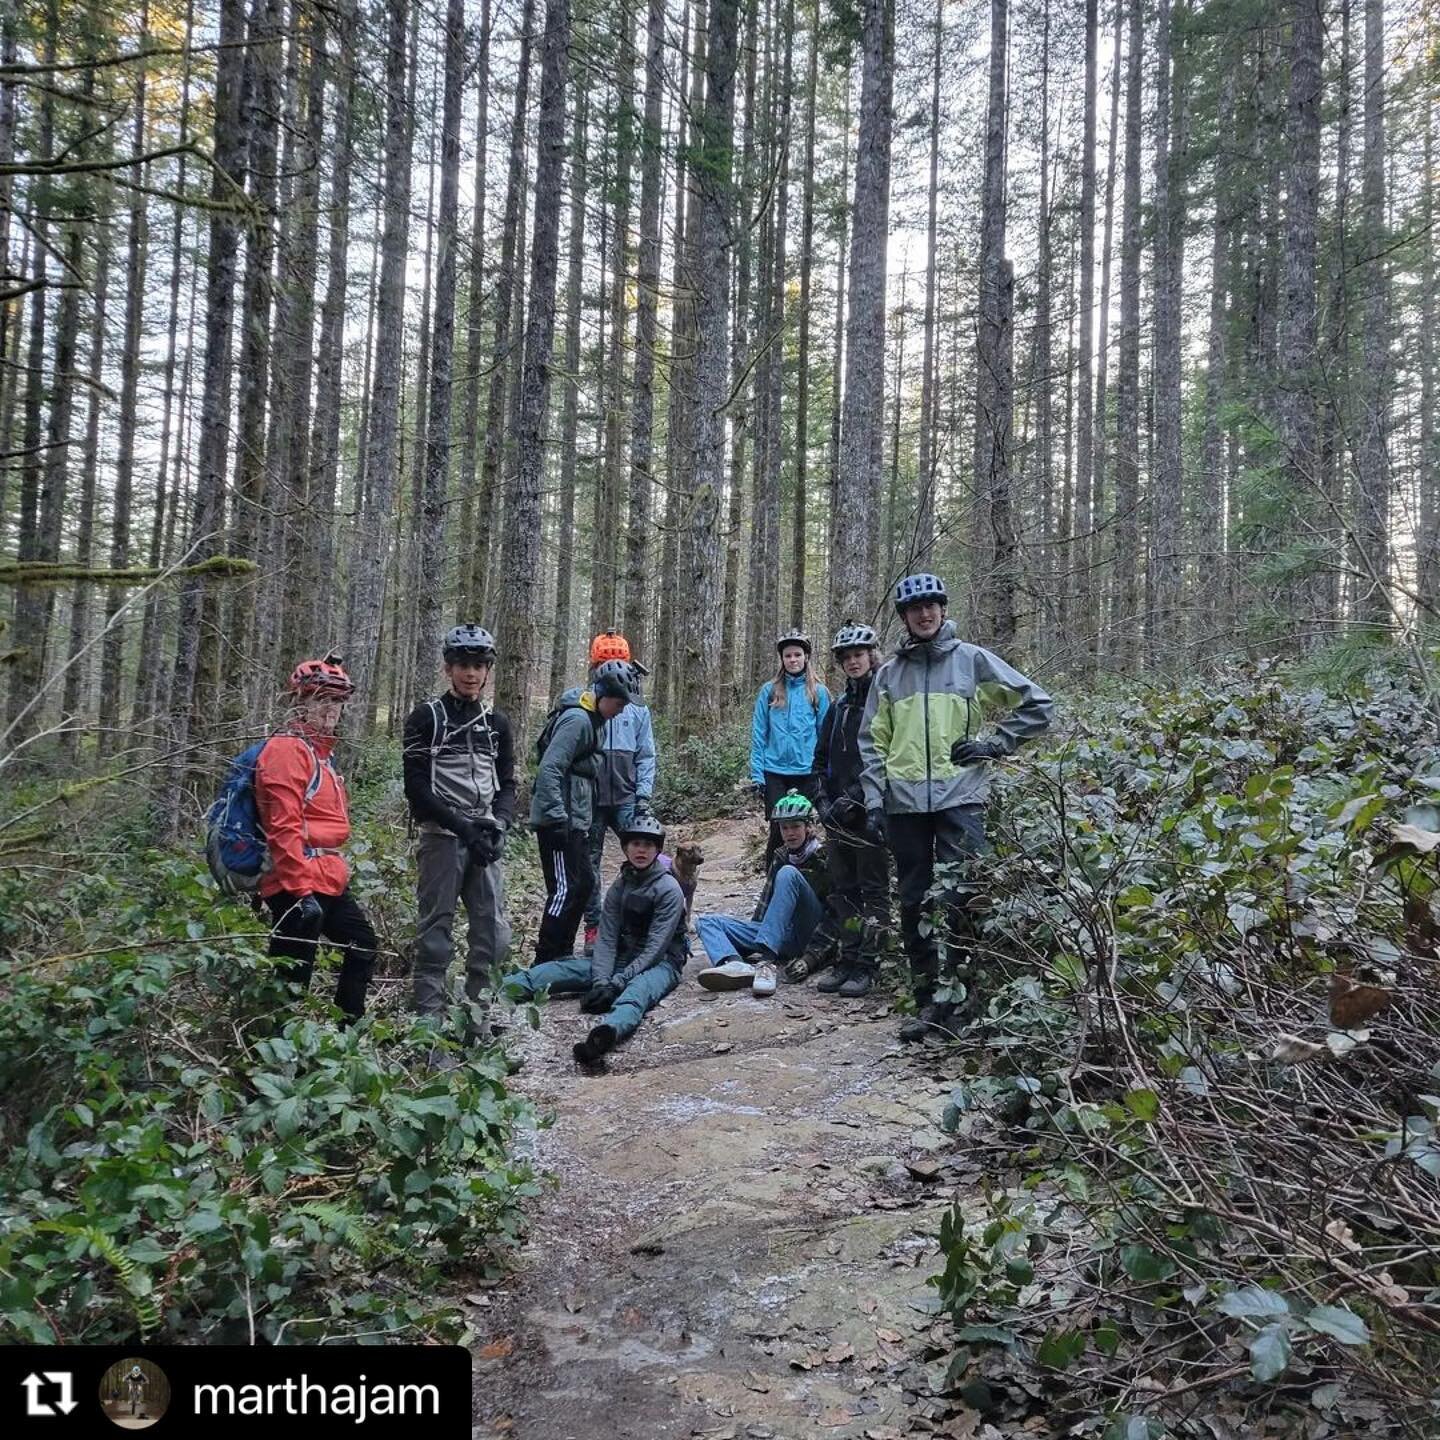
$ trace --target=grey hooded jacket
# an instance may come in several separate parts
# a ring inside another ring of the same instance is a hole
[[[658,963],[669,963],[679,972],[686,964],[685,899],[678,881],[657,862],[640,871],[626,861],[606,894],[592,960],[592,981],[613,979],[624,985]]]

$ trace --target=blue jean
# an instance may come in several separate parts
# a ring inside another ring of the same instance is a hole
[[[633,1033],[644,1016],[678,985],[679,973],[668,963],[662,961],[633,978],[604,1015],[597,1017],[595,1024],[609,1024],[615,1031],[617,1040],[623,1040]],[[508,976],[505,982],[507,993],[518,1002],[529,1000],[542,988],[547,988],[553,997],[572,996],[586,993],[592,982],[592,966],[590,956],[571,956],[539,964]]]
[[[765,948],[778,956],[793,956],[803,952],[814,931],[824,917],[824,906],[800,870],[792,865],[785,865],[778,871],[772,896],[760,921],[748,921],[729,915],[705,915],[695,920],[696,931],[710,961],[715,965]]]
[[[601,862],[607,828],[619,836],[633,820],[636,806],[633,800],[619,806],[595,806],[589,835],[590,855],[595,882],[584,909],[585,927],[598,926],[605,888],[600,884]]]

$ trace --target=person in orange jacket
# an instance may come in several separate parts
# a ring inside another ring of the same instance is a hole
[[[319,941],[323,939],[341,952],[342,964],[335,999],[348,1024],[360,1020],[376,953],[376,937],[370,922],[349,889],[349,868],[340,850],[351,834],[345,786],[331,759],[343,707],[354,691],[353,683],[333,656],[303,661],[288,680],[295,710],[287,724],[267,741],[258,758],[255,775],[256,804],[270,854],[270,866],[257,888],[273,919],[269,954],[292,961],[281,972],[292,982],[308,989]]]

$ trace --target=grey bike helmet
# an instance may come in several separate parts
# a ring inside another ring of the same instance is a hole
[[[942,605],[948,605],[948,595],[944,582],[932,573],[917,573],[905,577],[896,584],[894,595],[894,602],[897,613],[902,615],[909,605],[923,601],[936,601]]]
[[[444,659],[448,662],[453,662],[463,657],[494,663],[496,646],[493,634],[484,628],[474,624],[464,624],[452,628],[445,633],[442,647]]]
[[[844,650],[855,648],[878,648],[879,638],[876,631],[869,625],[848,621],[835,632],[831,648],[834,655],[838,656]]]
[[[792,645],[800,646],[808,657],[812,652],[812,642],[810,636],[802,630],[796,629],[784,631],[776,640],[777,653],[783,653],[784,649]]]
[[[665,830],[660,820],[649,812],[637,811],[628,825],[621,830],[620,837],[622,845],[634,838],[645,838],[653,840],[658,848],[663,850],[665,842]]]
[[[621,699],[628,703],[633,702],[639,695],[639,679],[631,663],[619,660],[608,660],[597,666],[593,673],[591,689],[596,696]]]

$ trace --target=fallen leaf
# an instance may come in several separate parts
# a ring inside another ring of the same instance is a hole
[[[832,1364],[840,1364],[854,1358],[854,1347],[844,1341],[831,1346],[824,1354],[825,1362]]]
[[[848,1424],[853,1417],[848,1409],[840,1407],[834,1407],[821,1412],[817,1419],[819,1424],[827,1428],[834,1428]]]
[[[938,1177],[942,1168],[940,1162],[925,1157],[904,1161],[905,1168],[912,1176],[921,1181],[930,1181]]]
[[[480,1357],[486,1359],[496,1359],[505,1358],[512,1354],[514,1347],[514,1335],[508,1335],[489,1343],[481,1348],[479,1352]]]
[[[874,1332],[878,1340],[886,1343],[897,1344],[903,1341],[903,1335],[895,1330],[886,1328],[877,1328]]]
[[[1392,827],[1392,837],[1395,842],[1411,847],[1421,853],[1430,853],[1440,846],[1440,832],[1430,830],[1411,824],[1397,824]]]
[[[576,1295],[566,1296],[563,1302],[566,1310],[572,1314],[576,1313],[583,1309],[586,1302],[583,1297]]]
[[[1329,1053],[1325,1045],[1307,1041],[1292,1035],[1285,1035],[1277,1042],[1269,1057],[1272,1061],[1291,1064],[1297,1064],[1323,1057]]]
[[[1410,1297],[1407,1290],[1395,1282],[1389,1271],[1381,1271],[1376,1277],[1377,1285],[1374,1293],[1381,1299],[1388,1303],[1398,1305],[1408,1305]]]
[[[865,1440],[904,1440],[902,1432],[889,1426],[868,1427],[863,1433]]]
[[[789,1363],[791,1368],[808,1371],[817,1367],[822,1362],[823,1356],[817,1351],[811,1351],[801,1356],[791,1359]]]
[[[465,1295],[466,1302],[474,1306],[481,1307],[486,1307],[490,1306],[492,1302],[490,1296],[479,1292]]]
[[[863,1314],[870,1315],[874,1314],[878,1306],[878,1300],[873,1296],[866,1296],[861,1299],[859,1303],[859,1308]]]
[[[642,1328],[645,1323],[645,1318],[641,1312],[634,1307],[626,1307],[620,1314],[618,1318],[620,1323],[628,1328]]]
[[[752,1370],[747,1372],[744,1378],[743,1383],[746,1388],[759,1393],[769,1393],[771,1386],[770,1379]]]
[[[1361,1252],[1362,1246],[1354,1238],[1351,1229],[1343,1219],[1338,1217],[1333,1219],[1324,1227],[1325,1233],[1347,1250],[1353,1252]]]
[[[712,1054],[719,1055],[726,1054],[733,1050],[733,1043],[729,1042],[715,1045],[712,1049]]]
[[[1330,1022],[1342,1030],[1354,1030],[1390,1006],[1393,998],[1391,992],[1380,987],[1358,983],[1348,976],[1337,973],[1331,979],[1329,1003]]]

